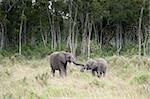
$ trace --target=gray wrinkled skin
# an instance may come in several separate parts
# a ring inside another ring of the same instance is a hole
[[[67,74],[67,62],[71,63],[71,62],[75,64],[76,65],[81,65],[83,64],[79,64],[75,62],[75,58],[71,53],[63,51],[59,51],[61,52],[54,52],[48,56],[48,59],[50,63],[51,71],[52,75],[55,76],[55,70],[59,70],[60,77],[61,76],[66,76]]]
[[[95,73],[98,77],[105,76],[107,65],[107,61],[105,59],[99,58],[97,59],[89,59],[81,70],[82,73],[84,70],[91,70],[93,75],[95,76]]]

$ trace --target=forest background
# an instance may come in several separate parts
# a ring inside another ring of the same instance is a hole
[[[150,23],[149,19],[150,15],[150,2],[147,0],[50,0],[52,1],[44,0],[0,0],[0,53],[1,57],[6,56],[10,56],[18,53],[24,56],[29,57],[42,57],[51,52],[61,50],[70,51],[76,56],[80,55],[83,57],[108,56],[117,55],[137,55],[150,56]]]

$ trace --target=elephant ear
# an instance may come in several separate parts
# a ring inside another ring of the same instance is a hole
[[[91,59],[89,59],[87,63],[89,65],[93,65],[95,62],[95,60]]]
[[[73,60],[72,54],[64,51],[61,51],[59,54],[59,60],[63,63],[65,64],[67,62],[72,62]]]
[[[94,64],[95,64],[95,60],[91,59],[89,59],[86,64],[87,67],[85,68],[89,69],[93,69],[94,67],[93,63]]]
[[[74,58],[73,54],[67,52],[66,55],[66,61],[69,62],[75,62],[75,56]]]
[[[92,64],[93,68],[95,68],[99,65],[97,64],[99,63],[95,62]]]
[[[64,52],[60,52],[58,55],[58,60],[62,61],[60,62],[64,64],[67,62],[66,58],[66,54]]]

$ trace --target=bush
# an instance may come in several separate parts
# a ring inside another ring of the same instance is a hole
[[[138,47],[137,44],[133,43],[130,43],[126,44],[126,46],[122,49],[121,54],[123,55],[127,55],[125,54],[130,55],[136,55],[138,51]]]
[[[34,46],[28,45],[22,45],[22,55],[23,55],[29,59],[33,58],[31,57],[39,58],[43,58],[49,53],[56,51],[62,50],[66,51],[70,51],[70,49],[65,43],[61,43],[61,45],[59,47],[57,46],[56,50],[51,49],[51,48],[50,44],[47,44],[46,48],[43,44],[43,42],[38,42],[36,46],[32,47]],[[100,57],[116,55],[117,50],[115,46],[113,46],[110,44],[105,45],[101,46],[99,42],[98,44],[95,40],[91,41],[90,57],[92,58],[95,57]],[[136,55],[138,51],[138,49],[136,45],[137,44],[131,43],[128,44],[121,49],[120,55]],[[16,53],[18,53],[18,46],[13,48],[8,48],[0,51],[0,58],[5,56],[9,57],[15,54]],[[76,45],[78,45],[76,51],[76,55],[81,57],[85,59],[87,56],[87,54],[82,56],[81,55],[81,42],[80,42]]]

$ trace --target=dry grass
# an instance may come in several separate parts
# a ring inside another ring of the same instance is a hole
[[[90,72],[80,72],[78,67],[76,67],[72,64],[68,64],[68,76],[64,78],[60,78],[58,72],[55,73],[57,73],[56,77],[51,77],[50,74],[50,70],[49,65],[46,59],[36,60],[28,60],[22,59],[24,60],[12,59],[6,58],[0,61],[0,99],[150,99],[150,58],[144,57],[142,57],[140,61],[138,61],[136,56],[131,57],[117,56],[113,56],[111,57],[107,57],[109,64],[106,75],[106,77],[100,79],[92,76]]]

